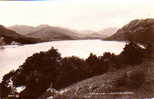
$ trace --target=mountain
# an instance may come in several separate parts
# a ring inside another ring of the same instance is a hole
[[[8,29],[1,25],[0,26],[0,37],[3,37],[5,42],[5,43],[9,44],[13,41],[23,44],[27,44],[40,42],[40,40],[38,39],[27,37],[21,35],[12,30]]]
[[[105,38],[105,35],[100,34],[96,32],[94,32],[90,34],[85,34],[83,38],[84,38],[87,39],[85,38],[90,39],[101,39]]]
[[[83,39],[103,39],[111,35],[116,32],[117,28],[112,28],[114,27],[104,29],[99,31],[85,30],[79,31],[65,28],[59,27],[55,27],[44,24],[42,25],[40,25],[36,27],[23,25],[16,25],[9,27],[8,28],[22,35],[29,36],[27,37],[39,38],[45,41],[56,40],[66,40]]]
[[[148,19],[137,19],[132,21],[128,24],[124,26],[120,29],[114,34],[111,36],[105,39],[108,40],[113,40],[128,41],[126,40],[130,41],[134,41],[138,42],[147,43],[154,42],[154,19],[150,18]]]
[[[103,38],[108,37],[112,35],[117,32],[118,28],[114,27],[108,27],[110,28],[106,28],[97,32],[100,34],[103,34],[104,36],[105,37]]]
[[[101,39],[105,37],[104,33],[103,35],[95,31],[88,30],[84,30],[82,31],[77,32],[80,34],[80,38],[83,39]]]
[[[35,30],[35,31],[32,32],[26,35],[26,36],[30,37],[39,38],[42,40],[46,41],[55,40],[70,40],[79,39],[79,34],[78,34],[75,32],[71,30],[64,28],[58,27],[54,27],[46,25],[39,25],[41,26],[37,26]]]
[[[45,24],[41,24],[43,25],[40,25],[36,27],[24,25],[16,25],[8,27],[10,29],[17,32],[18,33],[22,35],[29,36],[27,37],[39,38],[43,40],[43,41],[58,40],[71,40],[75,39],[80,38],[80,35],[75,32],[77,31],[70,30],[65,28],[57,27],[53,27]]]
[[[25,35],[34,31],[35,31],[35,27],[31,26],[23,25],[16,25],[8,27],[8,29],[15,31],[20,34],[23,35]]]
[[[93,39],[103,39],[108,37],[115,33],[116,33],[116,32],[118,29],[114,27],[108,27],[110,28],[106,28],[99,31],[86,30],[80,31],[78,32],[81,34],[82,38]]]

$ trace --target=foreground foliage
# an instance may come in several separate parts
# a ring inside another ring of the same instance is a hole
[[[13,86],[16,87],[23,86],[27,87],[19,94],[20,97],[18,98],[23,99],[35,99],[39,97],[42,93],[46,91],[46,89],[50,87],[50,86],[52,82],[52,87],[56,89],[61,89],[66,87],[77,82],[93,76],[100,75],[107,72],[112,71],[114,71],[121,68],[124,68],[129,65],[133,65],[142,63],[143,60],[145,56],[146,56],[149,49],[143,48],[133,42],[130,42],[130,43],[126,45],[123,51],[118,55],[117,55],[107,52],[102,56],[97,56],[91,53],[89,57],[85,60],[74,56],[70,57],[66,57],[62,58],[60,54],[56,49],[52,47],[51,49],[46,52],[43,52],[37,53],[27,58],[24,64],[19,67],[16,71],[13,71],[5,75],[1,84],[2,87],[1,87],[3,94],[1,97],[7,97],[10,92],[16,90],[12,90],[9,86],[10,86],[10,82],[13,82]],[[137,76],[133,76],[129,79],[133,79],[137,80],[139,79],[133,78]]]

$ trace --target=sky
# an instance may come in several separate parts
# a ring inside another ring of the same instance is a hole
[[[0,1],[0,24],[5,25],[3,26],[22,25],[26,25],[37,26],[41,24],[48,24],[52,26],[58,26],[63,27],[80,30],[99,30],[110,27],[117,27],[119,28],[131,21],[131,20],[138,19],[153,18],[154,16],[154,0],[37,0],[33,1]]]

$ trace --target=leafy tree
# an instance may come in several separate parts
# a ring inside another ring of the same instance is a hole
[[[11,93],[15,93],[15,90],[13,90],[13,85],[10,84],[13,76],[14,76],[15,72],[13,69],[12,71],[11,71],[3,76],[2,82],[0,84],[0,91],[1,89],[0,94],[2,98],[4,98],[9,97],[7,96]]]
[[[102,74],[108,70],[107,61],[106,63],[104,57],[98,57],[95,55],[91,53],[89,57],[85,60],[89,68],[88,70],[90,71],[91,76],[99,75]]]
[[[140,46],[133,42],[131,42],[127,44],[126,45],[124,49],[120,55],[118,56],[121,57],[122,61],[121,62],[123,61],[123,63],[132,65],[136,64],[140,64],[142,61],[144,57],[145,49],[141,48]]]
[[[4,99],[8,97],[8,93],[9,94],[11,90],[9,86],[8,88],[6,84],[2,82],[1,84],[0,82],[0,95],[1,99]]]
[[[14,85],[17,86],[26,86],[26,89],[22,92],[20,94],[20,98],[23,99],[34,99],[36,98],[44,92],[49,86],[52,81],[54,83],[56,76],[58,72],[57,71],[60,65],[61,57],[57,50],[52,47],[49,51],[45,52],[43,52],[37,53],[27,59],[26,60],[24,64],[20,66],[20,68],[16,71],[16,75],[13,79]]]
[[[6,84],[7,86],[13,76],[15,75],[15,71],[13,70],[3,76],[2,82]]]
[[[70,85],[74,83],[82,80],[86,78],[88,78],[88,74],[86,70],[86,65],[83,59],[81,59],[77,57],[71,56],[73,57],[66,57],[62,59],[61,64],[62,64],[60,70],[59,68],[59,73],[57,77],[56,83],[56,87],[55,87],[56,89],[65,88],[65,87]]]
[[[95,70],[96,72],[98,65],[97,67],[98,63],[97,65],[98,61],[98,60],[97,56],[91,53],[90,53],[89,57],[85,60],[89,68],[88,69],[91,75],[96,75]]]

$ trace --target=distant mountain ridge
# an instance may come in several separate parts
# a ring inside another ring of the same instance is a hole
[[[108,27],[110,28],[106,28],[98,31],[87,30],[79,31],[79,32],[82,36],[83,38],[92,39],[103,39],[112,35],[115,33],[117,33],[115,32],[119,29],[114,27]]]
[[[30,37],[37,38],[39,38],[44,41],[57,40],[68,40],[85,39],[103,39],[113,34],[118,29],[116,28],[107,28],[100,31],[95,31],[87,30],[79,31],[65,28],[61,27],[57,27],[51,26],[44,24],[40,25],[36,27],[23,25],[16,25],[9,27],[8,28],[13,30],[20,34]]]
[[[116,32],[116,33],[111,36],[105,39],[108,40],[114,40],[125,41],[129,40],[127,41],[133,41],[145,43],[152,43],[150,42],[154,43],[154,19],[152,18],[148,19],[137,19],[132,21],[128,24],[124,26]]]
[[[79,39],[79,38],[78,34],[73,31],[70,30],[65,28],[57,27],[53,27],[46,25],[41,25],[37,27],[36,26],[36,30],[26,35],[29,37],[39,38],[45,41],[56,40],[70,40]]]

